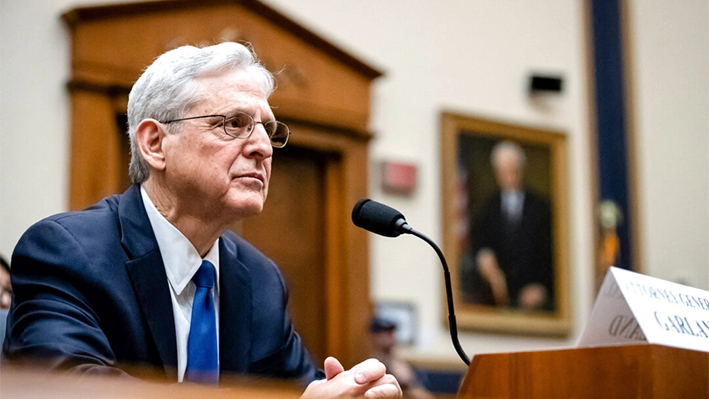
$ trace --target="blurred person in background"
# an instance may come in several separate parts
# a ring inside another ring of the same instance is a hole
[[[10,267],[5,258],[0,255],[0,344],[4,341],[6,329],[6,323],[8,311],[11,305],[12,291],[10,275]],[[0,363],[2,360],[2,356],[0,356]]]
[[[371,351],[370,356],[379,360],[385,365],[387,369],[398,381],[403,392],[404,398],[427,399],[431,399],[435,397],[419,382],[415,371],[409,362],[399,357],[396,352],[396,323],[385,318],[379,317],[372,317],[370,324],[370,333]]]
[[[8,263],[4,257],[0,256],[0,309],[5,310],[9,309],[10,307],[12,295],[12,291],[10,275],[10,267]]]

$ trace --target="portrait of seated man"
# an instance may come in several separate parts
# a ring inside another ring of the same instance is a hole
[[[462,288],[466,302],[490,306],[515,308],[527,311],[554,309],[551,214],[550,206],[547,199],[524,185],[524,175],[526,159],[525,152],[521,146],[511,141],[502,141],[494,145],[490,154],[490,161],[497,186],[494,193],[485,198],[478,212],[471,216],[469,235],[469,250],[460,257]]]

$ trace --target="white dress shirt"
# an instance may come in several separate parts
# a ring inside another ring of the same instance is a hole
[[[524,192],[517,190],[510,190],[502,193],[502,208],[503,214],[507,217],[509,221],[517,223],[521,218],[523,209],[524,199]]]
[[[201,265],[203,260],[208,260],[214,265],[216,272],[216,287],[212,290],[216,309],[217,337],[219,329],[219,250],[218,239],[203,259],[189,240],[158,211],[143,187],[141,187],[141,193],[144,205],[159,247],[169,284],[174,317],[177,347],[177,360],[178,382],[183,382],[187,361],[187,343],[189,334],[193,300],[195,291],[195,285],[191,280]]]

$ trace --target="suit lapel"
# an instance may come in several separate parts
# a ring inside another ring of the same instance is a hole
[[[126,268],[129,274],[142,312],[144,316],[166,372],[168,379],[177,381],[177,355],[175,325],[167,278],[160,251],[151,226],[143,205],[139,186],[134,185],[127,190],[119,204],[118,212],[122,237],[121,242],[131,258],[126,264]]]
[[[251,339],[251,286],[248,279],[246,266],[237,257],[237,247],[235,242],[223,238],[219,239],[220,251],[220,345],[220,367],[222,371],[244,373],[248,371]]]

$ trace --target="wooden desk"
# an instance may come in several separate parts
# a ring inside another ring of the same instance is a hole
[[[457,398],[566,398],[587,399],[666,398],[709,398],[709,353],[654,345],[636,345],[512,353],[475,355]]]
[[[10,368],[3,366],[0,370],[0,399],[35,399],[39,398],[74,399],[82,398],[111,399],[131,398],[142,399],[197,399],[204,398],[215,399],[238,398],[261,399],[298,399],[302,393],[303,389],[292,384],[278,381],[257,381],[229,384],[227,388],[212,388],[189,384],[174,384],[154,383],[107,377],[77,377],[54,374],[38,373]]]

